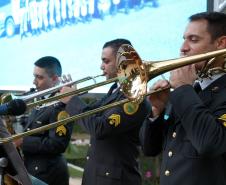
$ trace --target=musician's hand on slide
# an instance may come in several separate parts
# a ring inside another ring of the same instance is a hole
[[[62,75],[62,77],[60,77],[60,82],[63,84],[69,82],[73,81],[72,80],[72,78],[70,74],[66,74],[68,75]]]
[[[152,94],[148,97],[152,107],[152,116],[155,117],[159,116],[163,111],[164,110],[166,105],[168,101],[170,90],[170,85],[168,81],[166,80],[159,80],[148,90],[150,91],[154,91],[163,89],[167,89],[159,92],[157,92]]]
[[[68,92],[75,91],[76,89],[71,87],[65,86],[60,90],[60,93],[58,94],[64,94]],[[68,96],[61,99],[59,100],[62,102],[66,104],[68,103],[73,96],[72,94],[72,96]]]
[[[196,74],[195,64],[193,64],[191,65],[185,66],[174,70],[170,72],[170,79],[169,77],[170,84],[173,89],[175,89],[183,85],[188,85],[186,84],[192,85],[197,78],[197,72]]]
[[[66,74],[68,75],[62,75],[62,77],[60,77],[60,80],[61,84],[66,84],[64,83],[72,82],[72,78],[70,74]],[[76,84],[73,84],[69,86],[73,88],[76,89],[77,89],[77,85]]]
[[[13,142],[16,147],[20,147],[23,143],[23,138],[19,138],[21,139],[14,140],[14,142]]]

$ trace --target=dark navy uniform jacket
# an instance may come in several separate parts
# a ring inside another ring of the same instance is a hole
[[[165,121],[163,115],[153,122],[152,122],[147,119],[144,123],[140,132],[141,140],[144,152],[147,155],[154,156],[162,152],[163,154],[163,158],[161,167],[160,182],[161,185],[226,185],[226,75],[225,75],[215,81],[202,91],[198,95],[190,85],[185,85],[178,88],[171,94],[170,100],[173,109],[169,119]]]
[[[73,126],[71,123],[56,128],[41,132],[34,135],[24,137],[22,148],[24,155],[24,159],[25,165],[29,173],[38,178],[42,180],[50,185],[69,185],[69,177],[67,168],[67,164],[62,154],[68,146],[72,132]],[[59,119],[66,118],[64,117],[68,115],[64,109],[65,107],[64,103],[60,103],[53,106],[45,107],[38,109],[33,109],[28,119],[26,130],[34,129],[47,124],[55,122]]]
[[[145,101],[138,106],[127,107],[128,103],[122,106],[118,106],[76,121],[80,125],[91,135],[90,146],[87,156],[87,161],[84,172],[82,185],[141,185],[141,178],[137,161],[139,154],[139,130],[141,125],[144,120],[145,116],[149,113],[150,109],[148,103]],[[84,112],[125,98],[123,94],[118,89],[117,91],[91,106],[87,107],[77,96],[73,97],[65,109],[72,115]]]

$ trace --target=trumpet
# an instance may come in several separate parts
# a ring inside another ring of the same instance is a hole
[[[122,45],[119,49],[117,53],[118,70],[117,77],[98,84],[87,87],[88,89],[98,87],[104,84],[111,83],[115,81],[119,81],[121,90],[127,98],[92,110],[67,118],[61,120],[38,128],[21,133],[12,136],[7,138],[0,138],[0,143],[7,143],[19,138],[37,133],[51,129],[68,123],[88,116],[105,110],[113,107],[121,105],[128,102],[139,103],[143,101],[144,97],[149,95],[153,93],[157,93],[166,89],[161,89],[157,91],[154,91],[147,93],[147,84],[150,80],[159,75],[174,69],[203,61],[216,59],[216,61],[218,57],[226,57],[226,49],[220,50],[192,56],[169,60],[152,62],[150,61],[142,61],[137,52],[129,45]],[[82,91],[82,89],[63,94],[64,97],[72,95]],[[225,73],[226,71],[224,68],[223,70]]]

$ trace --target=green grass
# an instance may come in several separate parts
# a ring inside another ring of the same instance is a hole
[[[70,177],[75,178],[82,178],[83,172],[80,171],[72,168],[70,167],[68,167],[69,171]]]
[[[82,146],[80,146],[74,145],[70,143],[68,146],[68,147],[65,152],[64,155],[67,160],[71,160],[82,159],[86,158],[87,151],[89,147],[88,145]]]
[[[88,144],[87,146],[83,146],[69,145],[68,149],[67,150],[64,154],[68,162],[79,167],[83,168],[86,162],[86,152],[87,154]],[[80,171],[69,166],[68,168],[69,170],[70,177],[75,178],[81,178],[83,174],[84,173]]]

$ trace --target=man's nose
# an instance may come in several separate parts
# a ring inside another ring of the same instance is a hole
[[[36,87],[37,85],[37,81],[34,77],[33,83]]]
[[[184,53],[190,50],[188,49],[190,48],[188,43],[185,41],[184,41],[180,49],[181,53]]]
[[[101,70],[104,70],[105,68],[103,62],[100,67]]]

